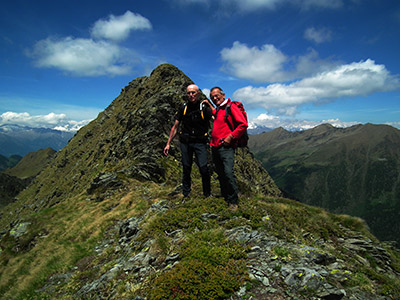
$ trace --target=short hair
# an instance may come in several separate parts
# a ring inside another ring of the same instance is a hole
[[[223,93],[224,91],[218,86],[213,86],[215,87],[211,88],[210,93],[214,90],[217,89],[221,92]]]
[[[217,86],[216,86],[212,88],[211,88],[210,92],[210,96],[211,96],[211,92],[216,89],[217,89],[220,91],[220,95],[221,93],[224,94],[223,90],[221,90],[223,89]]]

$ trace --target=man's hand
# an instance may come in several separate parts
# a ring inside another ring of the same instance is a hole
[[[208,99],[206,99],[204,100],[200,103],[208,105],[210,108],[211,109],[212,109],[213,111],[214,107],[210,102]]]
[[[224,139],[223,144],[228,146],[231,145],[231,144],[233,140],[233,135],[231,134],[229,135]]]
[[[170,148],[170,144],[167,144],[165,147],[163,152],[165,156],[167,156]]]

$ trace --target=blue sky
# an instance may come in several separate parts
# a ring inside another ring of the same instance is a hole
[[[223,88],[227,96],[244,103],[251,123],[269,127],[300,128],[306,129],[327,122],[339,127],[344,127],[359,123],[387,124],[400,128],[400,1],[394,0],[167,0],[152,1],[118,0],[112,1],[15,0],[0,2],[0,124],[14,124],[72,130],[85,124],[108,106],[131,80],[148,74],[161,63],[174,64],[187,75],[208,95],[209,88],[216,85]]]

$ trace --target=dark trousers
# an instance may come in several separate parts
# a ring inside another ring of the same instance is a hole
[[[212,147],[212,156],[215,167],[216,172],[218,175],[219,182],[220,184],[221,194],[229,204],[238,204],[238,191],[236,179],[234,172],[234,163],[235,149],[230,147]]]
[[[191,191],[191,172],[193,160],[193,154],[195,154],[195,161],[199,168],[200,173],[202,178],[203,194],[204,196],[209,197],[211,193],[210,174],[208,166],[208,158],[207,147],[205,143],[182,143],[181,141],[180,146],[182,155],[183,175],[182,179],[183,191],[183,196],[188,196]]]

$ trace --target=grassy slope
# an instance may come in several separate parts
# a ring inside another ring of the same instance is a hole
[[[57,286],[56,290],[48,290],[49,298],[74,299],[77,291],[90,279],[100,276],[118,262],[117,244],[108,244],[110,229],[114,238],[119,232],[112,231],[116,223],[137,215],[142,216],[152,205],[167,200],[172,206],[164,214],[149,213],[141,237],[143,242],[156,239],[156,247],[151,249],[162,259],[173,250],[181,254],[183,263],[188,267],[161,274],[158,279],[148,278],[141,284],[132,288],[125,288],[135,274],[119,274],[121,282],[117,290],[117,299],[132,299],[134,295],[151,293],[153,300],[167,292],[162,288],[167,283],[173,285],[177,278],[196,278],[196,270],[189,266],[195,258],[199,266],[220,277],[213,277],[217,283],[233,283],[220,293],[229,293],[247,279],[243,266],[244,249],[228,243],[221,233],[230,228],[246,225],[269,233],[283,240],[314,245],[315,239],[322,238],[328,242],[326,247],[343,259],[347,253],[335,248],[335,241],[346,235],[339,223],[373,239],[359,219],[329,214],[322,210],[278,197],[279,191],[260,165],[247,160],[248,153],[238,158],[238,182],[244,192],[239,211],[235,213],[229,212],[223,200],[214,198],[206,199],[195,197],[182,204],[179,197],[168,196],[179,185],[181,173],[178,149],[167,158],[160,155],[173,120],[165,111],[176,111],[180,99],[176,89],[182,92],[187,83],[187,79],[176,80],[175,76],[166,76],[171,68],[164,66],[149,79],[139,78],[123,90],[120,96],[94,121],[80,130],[64,149],[60,151],[51,163],[19,197],[20,201],[9,205],[0,220],[0,229],[5,231],[12,222],[14,231],[24,225],[28,225],[28,231],[18,239],[7,233],[1,241],[3,251],[0,256],[0,295],[6,299],[42,299],[47,295],[39,291],[51,275],[73,273],[71,280]],[[95,194],[88,195],[87,190],[101,173],[116,175],[122,184],[118,189],[97,191],[103,197],[97,198]],[[183,243],[175,244],[165,234],[175,228],[181,229],[185,236]],[[194,166],[193,195],[201,195],[200,175]],[[204,225],[201,219],[202,213],[217,213],[221,216],[219,221],[211,221]],[[212,280],[206,280],[201,286],[204,293],[208,294],[215,286]],[[96,256],[96,246],[103,243],[109,245],[104,255]],[[397,292],[388,278],[382,278],[391,291]],[[372,275],[362,283],[371,288],[374,279]],[[226,253],[222,265],[217,263],[221,253]],[[218,193],[215,174],[213,180],[213,192]],[[234,266],[234,273],[216,271],[229,269]],[[108,293],[113,287],[105,286],[103,292]],[[176,85],[177,89],[168,87],[170,83]],[[157,175],[149,166],[162,173]],[[148,176],[159,184],[148,181]],[[399,261],[393,256],[394,264]],[[95,265],[101,268],[93,271]],[[150,292],[149,287],[157,287]]]
[[[399,240],[398,231],[399,226],[396,215],[400,208],[400,158],[398,154],[398,148],[400,136],[397,130],[388,126],[380,126],[368,124],[344,129],[336,129],[330,126],[323,126],[301,133],[291,133],[279,130],[259,136],[251,143],[251,149],[269,172],[279,187],[291,197],[308,204],[323,207],[334,213],[344,213],[365,218],[375,234],[384,240]],[[392,219],[391,225],[387,224],[388,217]]]
[[[343,226],[371,239],[375,239],[368,231],[363,222],[356,218],[330,214],[323,210],[286,199],[261,196],[242,198],[239,211],[234,213],[228,210],[223,200],[215,198],[206,199],[195,197],[185,203],[181,203],[181,198],[167,195],[174,190],[175,183],[171,181],[165,185],[131,180],[127,191],[123,192],[101,202],[88,201],[82,194],[28,217],[26,221],[30,222],[29,231],[18,243],[10,236],[2,241],[3,251],[0,256],[1,269],[0,274],[0,294],[3,299],[39,299],[48,298],[74,299],[74,295],[88,280],[102,274],[92,272],[93,265],[101,262],[104,271],[116,263],[118,258],[113,251],[115,245],[110,245],[110,251],[101,257],[93,258],[95,246],[105,239],[108,231],[117,221],[144,214],[151,205],[162,200],[171,201],[173,208],[162,214],[149,215],[142,240],[157,238],[158,247],[151,251],[157,251],[157,256],[165,257],[172,252],[179,252],[183,258],[181,264],[187,268],[177,268],[156,278],[148,278],[139,286],[126,290],[120,283],[116,299],[131,299],[138,295],[146,295],[153,299],[164,299],[171,290],[165,288],[186,277],[190,285],[200,268],[217,275],[197,287],[206,295],[210,295],[210,289],[215,289],[211,282],[228,282],[232,284],[219,294],[227,296],[248,280],[244,260],[246,250],[237,245],[228,243],[222,233],[225,229],[247,225],[260,231],[266,231],[280,239],[321,248],[348,262],[348,268],[355,273],[371,275],[362,275],[360,280],[356,278],[349,284],[370,290],[374,285],[375,271],[359,264],[345,250],[340,248],[336,241],[344,236]],[[52,274],[71,272],[84,261],[90,261],[83,267],[79,267],[70,281],[58,286],[56,291],[50,294],[37,292]],[[400,295],[398,288],[400,281],[380,276],[380,284],[393,295]],[[184,244],[173,244],[165,234],[177,229],[182,229],[186,237]],[[219,214],[222,221],[204,224],[200,217],[205,213]],[[194,171],[194,194],[200,194],[201,187],[197,171]],[[393,253],[392,262],[399,263],[399,254]],[[326,239],[324,246],[316,245],[315,240]],[[226,272],[224,265],[229,267],[232,272]],[[213,191],[217,191],[217,185],[213,182]],[[131,281],[129,275],[122,282]],[[186,285],[186,292],[190,293],[190,287]],[[196,268],[191,264],[197,260]],[[113,287],[105,287],[105,292]],[[215,265],[215,260],[221,263]]]
[[[49,162],[55,155],[56,151],[50,148],[45,149],[41,149],[36,152],[29,153],[21,159],[17,165],[12,168],[5,171],[6,174],[17,177],[22,179],[36,176],[46,167]]]

